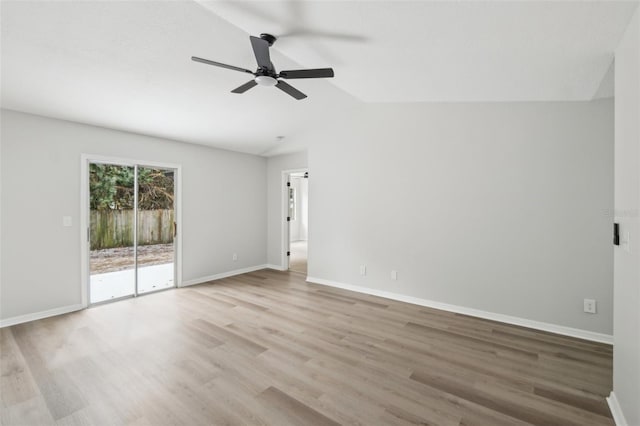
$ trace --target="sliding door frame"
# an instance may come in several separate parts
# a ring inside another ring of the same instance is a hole
[[[89,251],[90,202],[89,197],[89,163],[110,164],[137,168],[144,167],[175,170],[174,185],[174,197],[175,221],[177,225],[177,234],[175,240],[174,272],[176,281],[174,287],[182,287],[182,164],[167,163],[90,154],[81,154],[80,205],[80,247],[81,269],[81,299],[83,307],[86,308],[90,306],[89,295],[90,278]],[[138,196],[138,187],[134,190],[136,201]],[[133,223],[137,223],[137,211],[134,215],[136,219]]]

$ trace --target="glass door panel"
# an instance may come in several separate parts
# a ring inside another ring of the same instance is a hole
[[[135,295],[135,222],[135,167],[109,164],[89,163],[89,192],[90,218],[89,241],[90,303],[97,303],[112,299]]]
[[[175,249],[174,245],[175,229],[174,189],[175,175],[174,170],[138,166],[138,173],[137,197],[138,201],[137,220],[137,263],[138,267],[137,276],[137,288],[138,294],[146,293],[174,287],[175,265]]]

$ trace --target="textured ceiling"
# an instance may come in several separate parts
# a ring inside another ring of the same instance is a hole
[[[364,1],[232,2],[186,1],[78,1],[74,2],[2,1],[2,107],[21,111],[244,152],[267,155],[281,151],[281,146],[307,128],[324,124],[361,102],[415,102],[584,100],[605,96],[611,85],[602,81],[612,62],[613,52],[638,2],[472,1]],[[272,48],[272,60],[278,69],[333,66],[337,77],[330,80],[299,80],[291,83],[310,97],[298,102],[274,88],[257,87],[240,96],[228,92],[248,80],[248,75],[192,62],[193,55],[252,69],[256,66],[247,36],[269,31],[280,38]]]

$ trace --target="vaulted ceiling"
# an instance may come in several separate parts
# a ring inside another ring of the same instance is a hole
[[[607,84],[602,84],[613,59],[614,50],[638,2],[632,1],[493,1],[292,1],[182,1],[78,1],[72,2],[2,1],[2,104],[4,108],[266,156],[278,150],[278,137],[292,138],[311,126],[322,125],[361,102],[574,101],[606,96]],[[298,102],[274,88],[258,87],[240,96],[229,91],[247,81],[249,75],[192,62],[190,56],[198,56],[251,69],[256,68],[248,37],[267,31],[279,37],[272,49],[272,60],[279,70],[333,66],[337,76],[330,80],[299,80],[290,82],[310,97]]]

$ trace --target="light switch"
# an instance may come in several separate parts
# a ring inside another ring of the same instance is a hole
[[[72,217],[70,216],[63,216],[63,226],[66,227],[71,227],[72,225]]]

